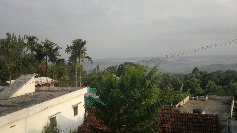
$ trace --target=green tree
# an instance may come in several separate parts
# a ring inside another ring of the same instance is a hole
[[[235,97],[236,99],[237,95],[237,82],[231,82],[228,84],[228,88],[230,88],[231,94],[230,95]]]
[[[41,50],[42,50],[44,56],[46,61],[45,60],[46,64],[46,78],[47,76],[47,72],[48,62],[56,63],[56,62],[58,58],[59,55],[60,57],[59,50],[60,49],[62,48],[60,47],[55,43],[51,41],[46,38],[46,40],[41,42],[43,44],[40,46],[43,46]]]
[[[19,74],[21,71],[22,66],[21,64],[21,60],[24,50],[24,39],[21,37],[20,36],[18,37],[14,34],[6,33],[6,38],[4,39],[0,39],[0,55],[1,63],[4,63],[0,65],[2,66],[1,67],[8,72],[7,75],[9,78],[7,79],[11,81],[14,72],[14,76],[13,78],[20,76],[16,74]]]
[[[91,97],[87,98],[89,99],[91,105],[85,105],[86,110],[95,115],[96,119],[101,120],[109,128],[111,132],[115,133],[136,132],[148,132],[150,133],[158,131],[158,117],[160,110],[163,106],[164,102],[162,100],[160,96],[160,90],[157,85],[160,80],[160,74],[156,73],[158,72],[157,66],[148,71],[148,67],[139,65],[132,66],[128,65],[125,68],[124,74],[119,77],[113,74],[109,73],[105,76],[104,75],[100,82],[95,82],[94,86],[91,86],[96,88],[96,94],[99,96],[100,102]],[[93,125],[89,126],[93,131],[98,132],[105,132],[100,129],[98,129]]]
[[[80,74],[80,88],[82,84],[82,68],[83,68],[81,64],[84,60],[88,60],[88,61],[92,62],[92,58],[89,56],[88,56],[86,52],[87,50],[85,46],[87,42],[84,39],[84,41],[81,39],[77,39],[72,41],[72,45],[68,46],[67,44],[67,47],[65,51],[66,53],[70,53],[71,54],[69,58],[69,62],[70,62],[73,68],[75,68],[75,73],[76,73],[75,77],[76,81],[76,88],[77,86],[78,78],[77,71],[79,68]]]
[[[104,69],[106,70],[103,71],[108,72],[115,74],[117,73],[117,65],[115,66],[110,66]]]
[[[105,76],[106,72],[101,70],[99,70],[99,66],[98,64],[95,68],[90,71],[86,72],[83,79],[83,85],[86,86],[91,86],[94,80],[95,81],[96,80],[97,81],[101,81],[102,80],[102,76]]]
[[[132,62],[126,62],[124,63],[119,65],[117,69],[117,74],[115,74],[119,77],[124,74],[126,67],[126,66],[130,65],[131,66],[136,66],[136,64]]]
[[[201,87],[200,86],[200,80],[199,80],[195,78],[193,78],[186,80],[184,83],[184,87],[185,91],[187,91],[191,93],[193,95],[198,95],[203,94],[203,91]]]
[[[192,74],[199,74],[199,69],[196,67],[195,67],[192,72]]]
[[[46,127],[45,125],[44,128],[44,133],[59,133],[61,131],[59,126],[56,121],[52,121],[52,119],[50,123],[47,123]]]
[[[64,59],[58,59],[54,65],[50,66],[49,67],[49,76],[54,79],[58,81],[58,83],[56,85],[60,87],[62,86],[67,87],[65,86],[69,86],[68,83],[68,65],[66,64]]]
[[[210,80],[211,81],[208,81],[206,88],[205,86],[205,90],[206,92],[204,93],[209,94],[215,94],[215,92],[216,92],[220,89],[222,88],[220,88],[221,86],[216,85],[216,83],[215,82]]]

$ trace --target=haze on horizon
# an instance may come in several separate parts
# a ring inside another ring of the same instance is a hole
[[[159,0],[161,1],[151,0],[147,1],[143,0],[118,1],[114,0],[72,0],[68,1],[60,0],[55,1],[9,0],[0,0],[0,38],[5,38],[7,32],[19,35],[36,35],[41,41],[47,38],[62,47],[62,57],[66,58],[69,56],[64,53],[66,45],[70,45],[72,40],[77,39],[82,39],[88,41],[86,45],[88,51],[88,55],[94,59],[109,58],[144,57],[153,57],[164,56],[168,54],[173,54],[182,51],[186,51],[220,43],[226,43],[229,41],[237,39],[237,0],[209,0],[195,1],[183,0],[175,1]],[[227,45],[193,53],[191,55],[225,55],[237,53],[237,42],[231,45]]]

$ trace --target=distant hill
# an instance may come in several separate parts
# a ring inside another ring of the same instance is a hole
[[[209,55],[211,56],[204,55],[200,55],[198,56],[183,56],[170,58],[166,58],[159,60],[158,58],[150,57],[145,57],[125,58],[114,58],[102,59],[94,60],[92,64],[88,62],[83,63],[84,67],[86,70],[90,70],[94,68],[99,64],[100,68],[100,70],[102,70],[110,66],[120,65],[121,64],[125,62],[131,62],[138,63],[144,62],[141,64],[148,64],[149,67],[152,67],[159,63],[159,69],[161,72],[165,72],[179,74],[191,73],[194,67],[198,67],[200,70],[205,71],[212,72],[218,70],[229,70],[227,69],[236,70],[237,72],[237,55]]]

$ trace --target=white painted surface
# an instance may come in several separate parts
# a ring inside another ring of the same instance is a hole
[[[9,98],[11,98],[23,95],[35,92],[35,80],[33,75],[32,78],[28,81],[17,91]]]
[[[82,89],[78,90],[64,95],[42,103],[21,110],[7,115],[5,116],[0,117],[0,133],[42,133],[43,129],[43,128],[49,121],[49,116],[56,114],[54,113],[59,113],[56,115],[57,121],[57,122],[60,126],[61,132],[64,133],[70,133],[70,129],[72,131],[76,131],[78,127],[79,126],[83,123],[85,110],[83,106],[84,104],[84,95],[87,91],[87,87]],[[78,104],[78,115],[74,117],[74,111],[72,106],[76,104]]]

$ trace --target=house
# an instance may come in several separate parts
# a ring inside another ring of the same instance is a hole
[[[54,87],[54,84],[58,82],[57,81],[52,79],[49,77],[38,77],[36,78],[35,76],[35,86],[38,87]]]
[[[82,88],[74,87],[53,87],[49,88],[45,87],[35,87],[35,82],[34,75],[22,75],[12,84],[0,90],[0,132],[7,133],[42,133],[45,126],[49,123],[56,120],[57,124],[60,125],[61,133],[70,133],[77,130],[79,126],[83,123],[85,114],[84,103],[84,95],[88,89],[86,87]]]
[[[176,105],[176,109],[178,109],[179,110],[181,114],[185,114],[186,115],[187,113],[191,115],[196,115],[197,120],[195,121],[201,121],[198,123],[206,123],[204,122],[202,121],[210,119],[209,121],[211,121],[209,123],[215,123],[209,128],[205,128],[209,130],[214,129],[214,128],[217,123],[216,123],[216,119],[215,117],[218,117],[218,121],[219,121],[222,132],[226,132],[230,131],[232,127],[231,126],[230,122],[232,117],[233,117],[234,99],[234,97],[228,96],[224,96],[208,95],[210,96],[205,96],[187,97],[181,101]],[[214,117],[213,117],[209,115],[213,115]],[[207,122],[206,125],[208,125],[208,123]]]

